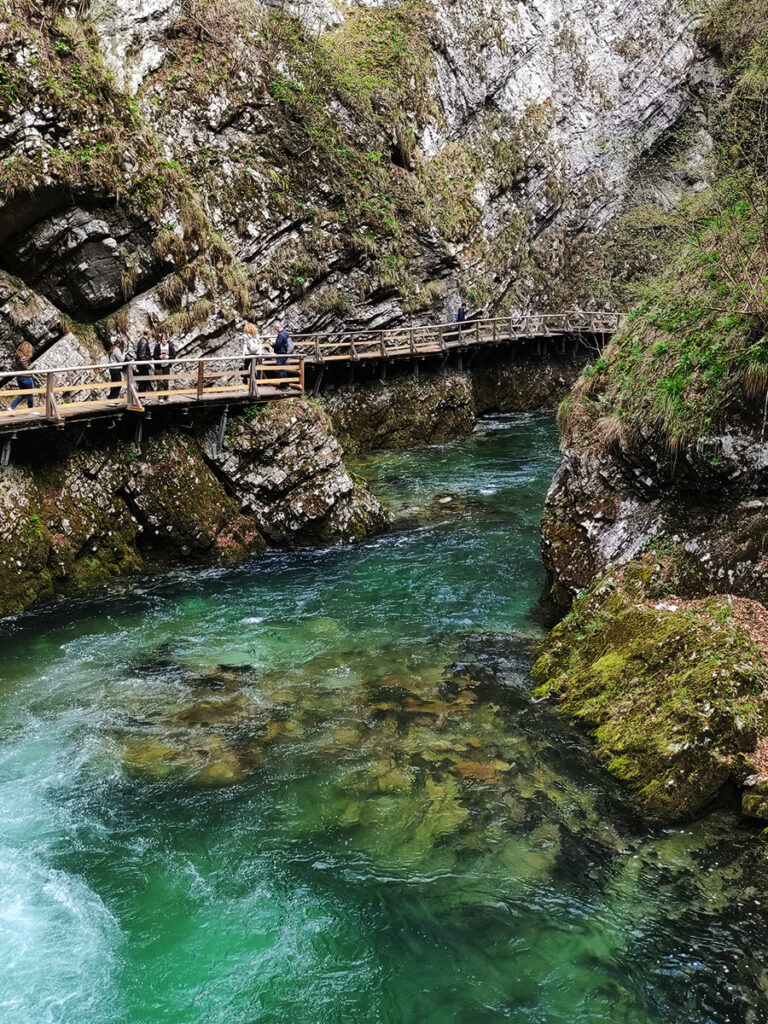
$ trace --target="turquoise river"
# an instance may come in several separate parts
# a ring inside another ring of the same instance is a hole
[[[762,837],[725,808],[685,828],[663,828],[641,819],[592,759],[585,741],[545,705],[528,697],[530,656],[542,629],[534,612],[543,581],[537,536],[542,503],[558,458],[555,425],[550,417],[505,417],[484,421],[469,439],[412,452],[371,456],[354,467],[395,510],[393,532],[353,548],[273,553],[236,569],[180,572],[115,584],[86,600],[52,606],[3,623],[0,695],[0,1023],[7,1024],[722,1024],[768,1020],[768,875]]]

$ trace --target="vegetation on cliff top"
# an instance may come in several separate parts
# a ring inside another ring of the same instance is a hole
[[[645,293],[601,358],[591,367],[562,416],[564,428],[590,432],[598,440],[619,441],[629,447],[641,436],[657,435],[674,451],[722,428],[731,416],[753,420],[761,419],[768,378],[768,56],[768,6],[758,0],[721,0],[709,15],[704,29],[712,45],[721,52],[728,89],[714,117],[715,183],[707,190],[689,198],[678,212],[666,216],[663,271],[644,288]]]

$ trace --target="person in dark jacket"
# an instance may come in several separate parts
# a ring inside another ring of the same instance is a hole
[[[282,326],[278,324],[274,326],[277,333],[275,342],[272,350],[281,357],[276,360],[277,365],[284,366],[287,361],[287,355],[294,351],[294,344],[287,330]],[[281,370],[277,373],[279,378],[285,378],[287,374],[286,370]],[[284,385],[279,386],[284,387]]]
[[[138,390],[141,394],[153,390],[152,383],[148,378],[154,374],[154,368],[151,362],[153,355],[149,330],[145,329],[142,334],[137,343],[135,353],[135,359],[138,364],[146,364],[137,366],[137,380]]]
[[[167,337],[163,333],[155,346],[153,356],[155,367],[156,375],[170,378],[171,366],[172,362],[176,357],[176,350],[172,343],[168,341]],[[170,391],[170,380],[158,382],[158,390],[164,392]],[[167,393],[163,395],[162,401],[167,401],[169,397]]]
[[[462,303],[459,308],[455,317],[455,321],[457,324],[461,324],[465,322],[465,309]]]
[[[35,385],[34,379],[30,372],[33,353],[33,347],[27,342],[23,342],[15,349],[14,362],[14,369],[22,371],[16,378],[19,389],[28,390],[34,389]],[[17,396],[11,404],[10,408],[14,409],[26,399],[29,409],[34,407],[34,398],[31,394],[27,396]]]

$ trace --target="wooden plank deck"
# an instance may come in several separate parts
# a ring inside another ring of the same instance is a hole
[[[240,356],[216,356],[174,359],[168,375],[157,374],[154,363],[121,363],[121,382],[111,382],[104,365],[79,366],[30,371],[35,380],[35,389],[19,389],[16,378],[26,375],[8,371],[0,373],[0,436],[51,425],[64,426],[68,421],[132,415],[140,417],[151,409],[209,407],[216,404],[239,404],[268,402],[304,394],[305,364],[320,368],[327,363],[358,363],[362,361],[420,359],[496,344],[581,335],[606,336],[614,331],[620,318],[616,313],[574,311],[566,313],[517,316],[414,327],[293,336],[297,352],[287,358],[269,354],[252,361],[246,369]],[[154,390],[142,392],[139,387],[144,379],[152,382]],[[108,395],[111,388],[120,386],[120,396],[111,400]],[[17,396],[23,400],[14,411],[8,407]],[[31,395],[36,406],[30,409],[25,400]],[[278,385],[278,373],[285,374]]]

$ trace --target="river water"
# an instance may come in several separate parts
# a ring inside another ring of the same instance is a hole
[[[4,625],[0,717],[0,1020],[4,1024],[487,1024],[690,1024],[765,1021],[768,1016],[768,876],[761,837],[725,810],[686,828],[661,829],[639,819],[566,724],[526,696],[531,647],[541,632],[532,611],[542,584],[537,529],[546,488],[557,463],[556,431],[551,418],[509,417],[486,421],[467,440],[408,453],[376,455],[356,467],[396,512],[394,532],[354,548],[273,554],[240,568],[115,584],[87,603],[59,605]]]

